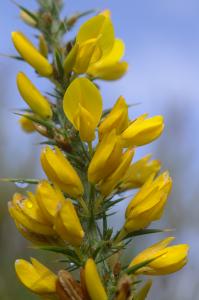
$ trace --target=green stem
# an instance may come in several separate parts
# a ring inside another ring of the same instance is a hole
[[[82,197],[81,197],[77,200],[79,200],[79,202],[83,209],[87,216],[88,214],[89,216],[89,210],[86,204],[86,203]]]

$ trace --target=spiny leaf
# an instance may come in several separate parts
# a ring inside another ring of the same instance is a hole
[[[26,13],[33,19],[37,22],[38,20],[37,16],[33,13],[31,12],[27,9],[21,5],[16,2],[17,1],[12,0],[13,3],[20,9]]]
[[[37,184],[41,181],[38,179],[31,179],[15,178],[0,178],[0,181],[9,182],[17,183],[21,183],[24,184],[22,183],[33,184]]]
[[[129,274],[133,274],[138,270],[144,267],[145,266],[146,266],[153,261],[159,258],[165,254],[167,252],[160,254],[162,255],[157,256],[154,258],[149,259],[135,265],[129,268],[127,268],[126,273]]]
[[[159,233],[172,231],[172,229],[141,229],[143,230],[136,231],[128,234],[125,238],[126,239],[130,238],[134,236],[137,236],[149,234]]]

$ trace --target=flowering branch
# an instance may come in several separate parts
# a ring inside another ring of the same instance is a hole
[[[37,30],[38,47],[34,46],[30,40],[20,32],[12,32],[12,40],[21,60],[32,66],[39,77],[44,77],[52,83],[54,89],[44,96],[24,73],[19,72],[17,76],[17,87],[22,98],[29,107],[20,113],[20,122],[22,129],[28,133],[36,132],[45,137],[45,146],[41,152],[41,165],[48,179],[41,180],[21,179],[5,179],[9,181],[33,184],[37,184],[35,193],[27,192],[26,196],[16,193],[8,205],[10,214],[21,234],[40,249],[63,254],[63,269],[55,274],[35,259],[30,262],[20,259],[16,261],[15,267],[18,278],[26,287],[44,299],[105,300],[109,299],[120,300],[141,300],[145,299],[151,286],[151,281],[147,281],[142,288],[137,288],[140,274],[149,275],[163,275],[178,271],[184,266],[187,260],[188,245],[184,244],[168,247],[174,237],[168,237],[149,247],[132,259],[128,266],[123,266],[121,256],[134,236],[165,231],[156,229],[147,229],[151,223],[161,218],[172,185],[172,181],[167,171],[159,175],[161,164],[156,160],[151,160],[149,155],[136,162],[131,163],[135,152],[141,146],[150,143],[161,135],[164,125],[163,116],[148,117],[146,113],[133,120],[129,120],[127,103],[123,97],[119,97],[112,109],[104,110],[102,98],[98,85],[99,80],[115,80],[120,78],[126,73],[128,66],[127,62],[123,61],[124,47],[123,41],[115,37],[110,11],[104,11],[94,16],[82,24],[74,39],[67,39],[67,34],[76,24],[79,19],[93,11],[82,12],[63,19],[60,16],[64,1],[38,0],[38,10],[34,13],[19,5],[22,20]],[[124,226],[116,233],[110,225],[109,218],[117,204],[129,197],[127,191],[138,189],[126,209]],[[72,274],[73,270],[79,270],[79,277],[75,278]]]

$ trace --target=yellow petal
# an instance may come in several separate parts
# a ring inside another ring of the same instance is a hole
[[[104,134],[110,132],[114,129],[115,129],[117,134],[119,134],[127,128],[128,124],[128,107],[125,100],[121,95],[116,102],[113,108],[110,113],[109,113],[101,123],[99,126],[99,132],[100,140]]]
[[[51,186],[49,182],[45,180],[44,180],[39,183],[37,187],[36,196],[37,202],[42,211],[46,218],[50,223],[53,223],[55,217],[58,209],[58,205],[61,203],[64,203],[65,199],[59,188],[57,186],[55,187]]]
[[[87,69],[88,69],[89,65],[100,59],[102,55],[101,49],[99,48],[97,44],[98,40],[96,39],[91,39],[79,45],[77,52],[75,63],[73,67],[74,72],[78,74],[81,74],[86,73]]]
[[[73,167],[67,159],[60,150],[56,147],[54,152],[50,147],[47,147],[42,150],[41,157],[41,163],[44,170],[46,174],[51,181],[59,186],[61,190],[62,190],[73,197],[78,197],[82,195],[84,191],[84,189],[80,179],[77,173]]]
[[[113,190],[120,182],[125,173],[126,170],[129,166],[132,160],[134,154],[134,150],[130,149],[123,154],[121,161],[121,162],[113,173],[100,184],[100,189],[101,193],[105,196],[109,195]]]
[[[189,246],[185,244],[183,244],[167,247],[167,245],[171,243],[171,241],[175,238],[171,237],[167,237],[169,238],[164,239],[141,252],[131,262],[130,266],[134,266],[135,264],[140,263],[152,259],[147,266],[143,267],[136,271],[137,274],[156,275],[164,275],[169,274],[175,272],[179,270],[186,264]]]
[[[104,55],[108,53],[112,48],[114,43],[114,31],[112,23],[110,19],[102,15],[98,15],[90,19],[83,24],[80,29],[78,33],[76,38],[78,43],[81,44],[91,39],[98,39],[98,45]]]
[[[108,300],[108,298],[105,291],[98,273],[97,268],[94,261],[91,258],[87,260],[85,267],[85,276],[86,286],[91,300]]]
[[[79,103],[78,108],[76,114],[74,118],[74,123],[76,128],[79,128],[79,132],[81,140],[83,141],[87,141],[89,142],[95,139],[95,128],[96,126],[95,121],[91,114]]]
[[[83,113],[86,111],[86,115],[82,118],[82,114],[81,114],[80,119],[84,120],[83,119],[89,116],[89,120],[92,120],[92,128],[96,127],[100,120],[102,112],[102,98],[99,91],[95,85],[85,78],[76,78],[70,85],[66,91],[64,97],[63,106],[65,115],[74,126],[77,130],[81,132],[82,128],[79,127],[85,126],[84,127],[83,131],[91,129],[86,127],[91,123],[78,122],[78,114]]]
[[[45,76],[50,76],[54,70],[48,61],[34,46],[21,32],[12,32],[12,38],[14,45],[16,49],[25,61],[26,60],[40,75]]]
[[[122,61],[123,62],[120,61],[124,54],[125,48],[123,41],[119,39],[115,39],[114,45],[112,49],[107,55],[102,57],[98,62],[89,66],[88,72],[91,76],[99,78],[106,80],[115,80],[121,78],[126,72],[128,68],[128,64],[126,62]]]
[[[72,203],[68,198],[64,203],[60,204],[60,205],[55,221],[55,229],[62,239],[70,243],[71,245],[76,246],[80,246],[82,242],[84,236],[84,232],[81,225],[77,214],[73,204]]]
[[[13,195],[12,203],[11,200],[8,204],[9,212],[14,221],[20,224],[24,227],[31,232],[43,235],[52,236],[56,235],[53,229],[49,224],[42,214],[38,207],[36,203],[29,198],[24,198],[23,195],[17,194]]]
[[[88,180],[93,183],[97,183],[111,174],[117,168],[119,163],[120,163],[122,155],[122,149],[120,141],[120,139],[116,134],[115,130],[114,130],[104,136],[102,140],[98,145],[96,149],[96,151],[89,165],[88,172]]]
[[[47,268],[43,265],[39,263],[36,259],[31,259],[32,263],[32,264],[22,259],[18,259],[15,263],[15,269],[18,277],[23,284],[25,286],[33,292],[40,295],[47,294],[55,293],[56,291],[56,284],[57,276]]]
[[[123,180],[122,187],[122,189],[128,189],[141,187],[144,184],[151,174],[156,174],[160,171],[161,165],[160,161],[156,160],[151,160],[150,162],[151,155],[147,155],[141,159],[131,165],[127,171]]]
[[[144,261],[152,258],[157,255],[158,257],[157,253],[162,250],[166,248],[175,238],[173,237],[168,237],[158,242],[147,248],[138,254],[132,261],[130,265],[131,266],[135,265]]]
[[[144,119],[144,116],[141,116],[129,125],[129,127],[123,132],[121,136],[123,141],[124,147],[129,147],[130,145],[132,146],[134,145],[139,146],[147,144],[158,138],[161,134],[164,128],[164,124],[163,117],[161,116],[156,116],[148,119]]]
[[[20,72],[17,76],[17,83],[18,89],[22,97],[30,107],[34,113],[38,114],[40,117],[45,118],[51,118],[52,116],[52,112],[51,107],[48,101],[44,97],[37,89],[32,83],[29,79],[24,73]]]

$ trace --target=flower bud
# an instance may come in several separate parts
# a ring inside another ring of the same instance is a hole
[[[97,270],[97,268],[93,259],[89,258],[86,263],[85,268],[85,280],[87,289],[91,300],[108,300],[105,290],[103,286]]]
[[[44,97],[37,89],[32,83],[29,79],[24,73],[20,72],[17,76],[17,84],[20,94],[26,103],[29,105],[33,112],[43,118],[51,118],[52,116],[52,112],[51,107],[48,101]]]
[[[100,120],[102,112],[102,98],[98,89],[92,82],[85,78],[76,78],[70,85],[66,91],[64,97],[63,106],[64,112],[66,116],[73,125],[79,132],[81,140],[86,141],[92,141],[95,137],[95,130]]]
[[[160,219],[163,213],[164,208],[169,194],[172,186],[172,181],[168,173],[169,172],[165,172],[154,180],[153,179],[153,175],[149,178],[143,186],[137,193],[134,197],[130,202],[126,210],[126,221],[124,227],[128,233],[142,229],[149,225],[151,222]]]
[[[36,27],[37,23],[35,19],[33,17],[23,10],[21,10],[20,13],[20,18],[28,25],[32,27]]]
[[[134,121],[132,121],[126,130],[121,135],[124,147],[135,146],[141,146],[150,143],[154,140],[158,138],[161,134],[164,128],[164,124],[163,117],[161,116],[155,116],[151,118],[146,119],[146,115],[142,115]]]
[[[34,293],[44,297],[45,295],[47,296],[54,295],[56,291],[56,285],[57,277],[55,274],[34,258],[31,258],[31,263],[25,260],[21,259],[16,260],[15,265],[15,267],[16,273],[19,279],[25,287],[26,287]]]
[[[28,133],[32,133],[32,132],[36,131],[35,128],[33,121],[32,121],[25,116],[28,116],[28,114],[25,115],[21,117],[20,117],[19,121],[20,125],[24,132]]]
[[[67,159],[59,149],[56,146],[54,151],[49,147],[47,147],[42,150],[41,157],[41,163],[44,171],[48,177],[54,184],[58,185],[60,189],[72,197],[77,198],[83,195],[84,191],[84,189],[80,179],[77,173],[73,167]]]
[[[23,34],[24,33],[18,32],[12,32],[12,40],[16,49],[25,61],[27,61],[40,75],[45,76],[49,76],[53,73],[53,69],[51,65],[48,61],[34,46]]]
[[[104,119],[100,124],[99,127],[99,136],[101,140],[102,136],[106,133],[108,133],[112,130],[115,129],[117,134],[119,134],[127,128],[128,126],[129,121],[128,120],[128,107],[125,100],[121,95],[116,102],[112,110],[111,111]]]
[[[97,147],[94,155],[89,165],[88,172],[88,178],[89,182],[93,183],[97,183],[102,180],[104,180],[116,170],[121,161],[122,157],[122,149],[120,139],[118,135],[117,137],[115,130],[114,130],[109,133],[105,134],[103,138]]]
[[[59,205],[59,207],[55,220],[55,229],[62,239],[66,241],[70,244],[74,246],[80,246],[82,242],[84,236],[84,232],[81,225],[77,214],[73,204],[72,203],[69,199],[66,199],[63,203]]]
[[[128,168],[120,186],[122,190],[137,188],[141,187],[152,174],[156,174],[160,171],[161,165],[160,161],[156,160],[154,160],[150,161],[151,155],[148,155],[134,163]]]
[[[165,275],[176,272],[182,268],[187,262],[187,258],[189,246],[185,244],[181,244],[173,246],[167,247],[173,240],[173,237],[168,237],[155,244],[154,244],[137,255],[132,261],[129,267],[132,267],[147,260],[153,260],[145,266],[140,268],[136,271],[136,274],[155,275]]]

